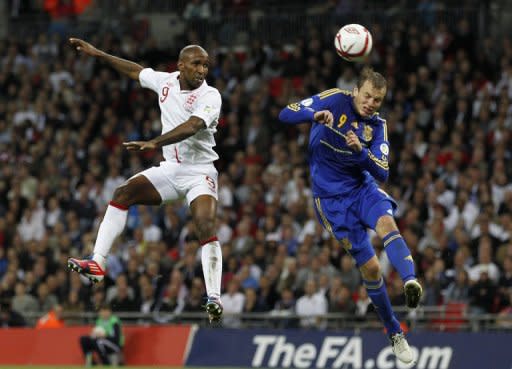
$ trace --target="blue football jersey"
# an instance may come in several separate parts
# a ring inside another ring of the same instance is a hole
[[[281,122],[289,124],[296,124],[310,121],[312,125],[309,141],[309,160],[314,197],[328,197],[338,195],[348,195],[366,185],[377,187],[375,180],[382,182],[387,181],[389,170],[388,160],[389,150],[389,144],[387,136],[386,121],[376,113],[366,119],[360,116],[355,109],[351,92],[334,88],[289,105],[280,112],[279,118]],[[313,120],[314,113],[322,110],[329,110],[333,115],[334,121],[332,126],[318,123]],[[361,152],[354,151],[346,144],[346,136],[349,131],[353,131],[358,137],[363,147]]]

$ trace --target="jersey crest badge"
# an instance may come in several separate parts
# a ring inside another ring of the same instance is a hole
[[[184,104],[184,106],[185,110],[189,111],[193,110],[193,105],[197,98],[197,95],[193,94],[190,94],[187,98]]]
[[[366,141],[371,141],[373,137],[373,130],[369,125],[365,125],[363,131],[363,139]]]

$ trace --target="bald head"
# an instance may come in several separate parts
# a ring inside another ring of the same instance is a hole
[[[188,45],[181,50],[179,54],[179,61],[183,61],[185,58],[189,58],[191,55],[196,54],[202,54],[206,56],[208,56],[208,54],[205,49],[198,45]]]
[[[180,85],[182,89],[191,90],[199,87],[204,81],[207,75],[209,67],[209,58],[208,54],[201,46],[195,45],[188,45],[182,49],[179,55],[178,65],[178,69],[180,72]]]

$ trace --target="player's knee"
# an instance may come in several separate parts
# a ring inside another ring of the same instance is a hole
[[[391,232],[399,230],[398,229],[396,223],[391,215],[383,215],[378,219],[377,223],[376,230],[378,234],[381,238],[384,237]]]
[[[379,263],[375,260],[376,261],[372,260],[370,262],[361,267],[361,272],[365,280],[374,281],[379,280],[381,277],[381,269]]]
[[[198,238],[201,240],[207,239],[214,236],[216,232],[215,231],[215,218],[210,216],[205,215],[201,215],[196,217],[195,222],[196,230]]]
[[[129,186],[125,183],[116,188],[113,195],[112,200],[113,201],[119,204],[121,204],[125,206],[129,206],[132,205],[133,194],[132,194]]]

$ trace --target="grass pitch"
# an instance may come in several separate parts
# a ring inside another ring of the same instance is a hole
[[[34,366],[31,365],[27,366],[0,366],[0,369],[23,369],[21,368],[28,369],[84,369],[86,366],[64,366],[66,365],[58,366]],[[138,369],[211,369],[213,368],[187,367],[173,367],[151,366],[123,366],[117,368]],[[94,366],[90,368],[99,369],[111,369],[115,367],[110,366]],[[236,369],[235,367],[230,369]]]
[[[0,369],[23,369],[21,368],[28,369],[82,369],[86,367],[84,366],[36,366],[31,365],[27,366],[0,366]],[[207,368],[199,367],[174,367],[152,366],[123,366],[118,368],[137,369],[212,369],[212,367]],[[90,368],[99,369],[111,369],[115,367],[110,366],[94,366]],[[231,369],[247,369],[245,368],[228,368]]]

